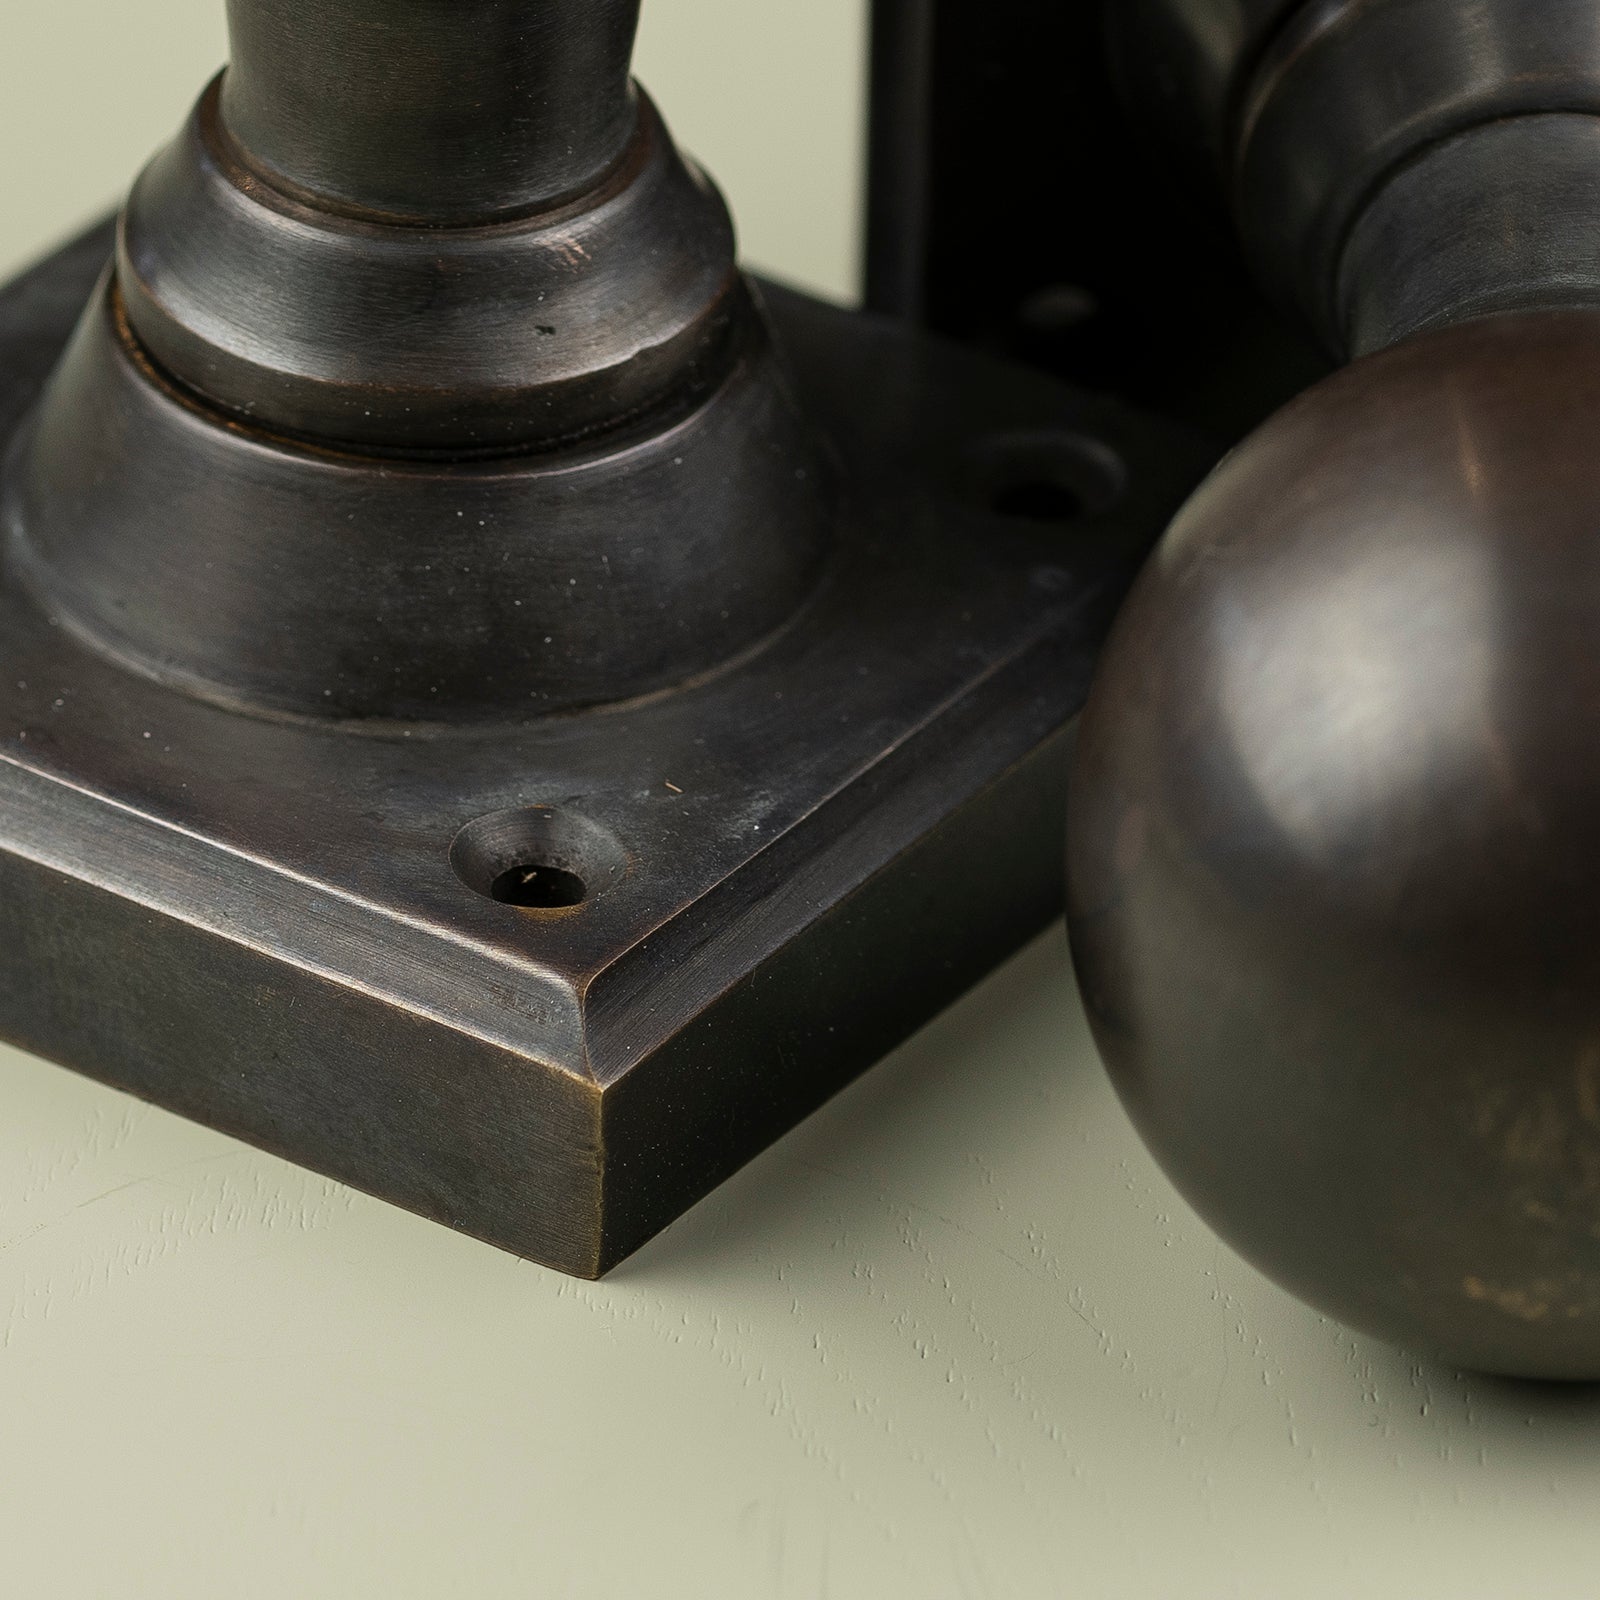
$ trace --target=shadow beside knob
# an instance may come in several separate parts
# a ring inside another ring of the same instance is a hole
[[[1122,1098],[1159,1159],[1195,1207],[1249,1260],[1307,1301],[1354,1326],[1471,1368],[1529,1377],[1600,1379],[1600,313],[1539,312],[1466,322],[1358,361],[1297,399],[1222,464],[1176,522],[1118,622],[1082,723],[1069,819],[1069,915],[1076,961],[1095,1034]]]

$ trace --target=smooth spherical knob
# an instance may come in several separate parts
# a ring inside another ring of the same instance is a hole
[[[1487,318],[1416,338],[1345,369],[1296,400],[1221,465],[1174,525],[1120,617],[1083,719],[1069,809],[1069,913],[1076,962],[1096,1036],[1121,1096],[1158,1158],[1195,1207],[1250,1261],[1317,1307],[1359,1328],[1471,1368],[1531,1377],[1600,1379],[1600,313],[1552,312]]]

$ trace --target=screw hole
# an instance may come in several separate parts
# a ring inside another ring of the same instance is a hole
[[[1098,440],[1064,431],[1040,429],[991,436],[979,442],[969,455],[970,487],[975,497],[992,513],[1011,520],[1058,527],[1108,510],[1124,495],[1127,471],[1119,455]]]
[[[529,806],[485,815],[468,824],[456,837],[449,852],[452,866],[469,889],[499,904],[532,912],[565,913],[588,904],[622,876],[629,862],[625,849],[610,831],[579,813],[547,806]]]
[[[498,903],[532,909],[567,909],[581,905],[589,893],[583,877],[561,867],[543,863],[533,862],[515,865],[499,874],[490,885],[490,897]]]

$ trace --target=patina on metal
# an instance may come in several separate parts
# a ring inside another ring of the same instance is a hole
[[[1054,914],[1068,735],[1099,640],[1140,558],[1204,464],[1182,434],[1056,383],[744,277],[723,203],[626,76],[633,0],[233,1],[234,64],[136,185],[116,232],[97,230],[0,294],[0,642],[0,1034],[481,1238],[577,1275],[603,1273],[942,1005]]]
[[[1600,161],[1600,9],[1578,0],[1493,0],[1464,12],[1446,0],[1304,5],[1236,34],[1229,87],[1195,81],[1196,106],[1228,109],[1213,138],[1251,256],[1281,299],[1296,302],[1337,353],[1363,357],[1294,401],[1226,460],[1185,508],[1140,580],[1112,637],[1083,720],[1069,810],[1069,919],[1085,997],[1107,1065],[1136,1122],[1186,1195],[1250,1259],[1315,1305],[1361,1328],[1466,1366],[1527,1377],[1600,1378],[1600,692],[1595,641],[1600,615],[1600,258],[1591,247]],[[1173,17],[1239,19],[1237,5],[1170,2]]]

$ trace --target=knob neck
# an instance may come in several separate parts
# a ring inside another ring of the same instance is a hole
[[[552,205],[591,186],[626,147],[637,116],[628,75],[639,12],[637,0],[228,0],[232,62],[222,90],[222,120],[248,159],[276,184],[328,208],[423,224],[447,225],[498,219]]]

